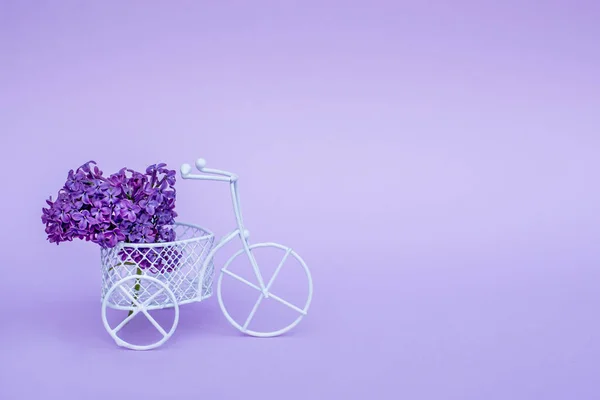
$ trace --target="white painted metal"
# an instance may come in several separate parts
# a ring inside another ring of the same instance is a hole
[[[249,244],[249,234],[243,223],[238,186],[238,176],[230,172],[207,168],[205,159],[197,159],[195,165],[200,174],[192,174],[192,166],[184,163],[179,170],[183,179],[220,181],[229,183],[237,229],[226,235],[215,245],[213,233],[196,225],[183,223],[175,224],[177,240],[169,243],[121,243],[113,249],[101,249],[102,279],[102,317],[105,328],[119,346],[137,350],[148,350],[160,346],[172,336],[178,323],[180,305],[204,300],[212,295],[214,268],[214,256],[222,247],[237,237],[241,240],[242,248],[227,260],[220,273],[217,288],[217,295],[220,307],[225,317],[234,327],[248,335],[260,337],[270,337],[280,335],[295,327],[307,313],[312,299],[313,289],[311,274],[304,260],[291,248],[275,243]],[[306,301],[301,305],[293,304],[271,291],[272,284],[290,257],[296,259],[306,274],[308,292]],[[223,280],[230,278],[243,282],[257,291],[259,295],[249,315],[242,321],[234,321],[227,309],[222,287]],[[265,299],[272,299],[297,312],[298,316],[292,323],[277,330],[264,332],[248,329],[256,312]],[[116,334],[139,313],[143,313],[164,337],[151,345],[136,345],[125,341]],[[266,248],[285,252],[273,275],[266,284],[252,250],[257,248]],[[257,283],[252,283],[227,269],[234,260],[243,254],[248,258]],[[147,311],[164,308],[175,308],[175,319],[173,325],[168,332],[160,326]],[[114,328],[110,327],[106,315],[108,308],[130,311],[130,315]],[[140,268],[140,255],[144,263],[144,268]],[[137,252],[138,260],[131,254]],[[164,265],[174,267],[165,269]],[[174,260],[174,254],[180,257]]]
[[[205,175],[191,174],[192,167],[188,164],[181,165],[181,174],[184,179],[197,179],[202,180],[229,181],[234,211],[238,228],[224,237],[208,256],[205,263],[211,263],[217,251],[234,238],[239,237],[242,243],[242,248],[230,258],[222,269],[219,277],[217,289],[217,297],[223,313],[229,322],[240,331],[252,336],[263,337],[271,337],[280,335],[288,331],[297,325],[307,313],[312,299],[313,289],[312,277],[304,260],[293,250],[285,246],[274,243],[262,243],[250,245],[248,240],[249,232],[244,225],[241,209],[237,175],[221,170],[206,168],[206,162],[203,158],[195,161],[196,168]],[[301,306],[297,306],[270,292],[270,288],[286,261],[290,255],[297,260],[304,270],[307,279],[308,293],[305,303]],[[223,280],[225,276],[231,277],[248,285],[259,292],[259,296],[250,313],[243,323],[234,320],[227,309],[222,287]],[[268,332],[251,330],[248,327],[263,299],[269,298],[279,302],[298,312],[299,316],[290,324],[278,330]],[[285,254],[269,282],[265,284],[259,267],[251,250],[263,247],[285,250]],[[233,260],[242,254],[246,254],[258,283],[256,285],[236,275],[227,269]]]
[[[214,242],[213,233],[196,225],[177,222],[174,226],[177,241],[165,243],[120,243],[115,248],[101,249],[102,315],[104,326],[118,345],[135,350],[145,350],[157,347],[164,343],[174,332],[176,325],[159,342],[149,345],[141,346],[130,343],[117,336],[118,331],[122,328],[136,315],[141,312],[147,315],[147,311],[166,308],[175,308],[177,322],[180,305],[200,301],[212,295],[213,263],[206,263],[206,268],[202,269]],[[106,317],[108,308],[134,312],[119,324],[116,330],[109,327]],[[137,306],[129,296],[133,296],[143,307]],[[177,267],[169,270],[163,266]],[[176,254],[179,258],[175,259]]]
[[[242,332],[252,336],[263,337],[271,337],[280,335],[288,331],[297,325],[307,313],[309,307],[312,299],[313,287],[311,275],[309,270],[302,258],[290,248],[274,243],[261,243],[248,246],[250,250],[257,248],[272,248],[285,250],[285,252],[273,275],[265,287],[265,285],[258,286],[228,270],[229,266],[236,258],[245,253],[245,248],[241,249],[228,260],[221,271],[217,286],[217,297],[222,310],[228,321],[235,327]],[[271,292],[270,289],[286,261],[290,256],[296,259],[302,267],[307,277],[308,293],[305,303],[301,306],[294,305]],[[257,291],[259,295],[253,308],[243,324],[233,319],[228,311],[223,296],[222,285],[225,275],[248,285]],[[278,330],[270,331],[258,331],[247,329],[262,301],[269,298],[281,303],[296,311],[299,315],[292,323]]]
[[[156,278],[146,275],[137,276],[132,275],[124,278],[119,281],[109,289],[104,298],[102,304],[102,318],[105,328],[113,338],[118,345],[124,347],[134,350],[149,350],[160,346],[168,340],[173,334],[177,326],[179,319],[179,307],[174,294],[165,283]],[[144,314],[154,327],[161,333],[162,337],[159,341],[146,345],[138,345],[127,342],[118,336],[118,332],[132,319],[140,312]],[[167,331],[147,312],[152,309],[151,304],[164,293],[169,299],[175,312],[174,321],[172,327]],[[107,309],[110,308],[110,300],[112,296],[118,290],[132,303],[129,309],[133,312],[115,327],[111,327],[107,318]],[[145,281],[156,285],[157,289],[144,301],[140,301],[135,290],[132,291],[131,285],[126,285],[132,281],[135,281],[133,285],[148,286],[143,283]]]

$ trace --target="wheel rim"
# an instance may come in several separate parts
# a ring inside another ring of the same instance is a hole
[[[173,293],[165,284],[156,278],[144,275],[136,276],[131,275],[120,280],[111,287],[106,294],[102,303],[102,318],[104,326],[107,331],[119,346],[135,350],[148,350],[156,348],[165,343],[173,334],[178,324],[179,318],[179,306]],[[118,332],[128,323],[140,313],[143,314],[162,336],[163,338],[154,343],[146,345],[138,345],[130,343],[118,336]],[[110,308],[109,303],[110,296],[118,289],[130,299],[135,307],[132,308],[133,313],[120,322],[115,328],[110,327],[107,317],[107,309]],[[172,302],[175,315],[171,329],[167,332],[150,314],[148,305],[164,291]],[[130,280],[148,281],[156,284],[158,288],[149,298],[142,302],[134,298],[128,290],[122,286]]]
[[[266,293],[262,292],[259,286],[254,284],[227,269],[231,263],[241,255],[246,253],[242,248],[227,261],[222,269],[218,280],[217,289],[217,295],[220,307],[227,320],[237,329],[242,332],[249,335],[259,337],[270,337],[282,335],[296,326],[306,315],[310,306],[313,291],[312,278],[309,270],[303,259],[292,249],[282,245],[274,243],[261,243],[248,246],[251,251],[257,248],[276,248],[286,251],[269,282],[265,284],[266,289]],[[270,290],[279,273],[290,257],[296,259],[301,266],[306,276],[308,285],[308,293],[306,301],[302,307],[297,306],[274,294]],[[228,311],[223,298],[222,289],[223,279],[226,275],[241,282],[251,287],[259,292],[259,296],[254,305],[247,318],[241,323],[235,320]],[[255,331],[248,328],[257,310],[265,299],[272,299],[290,308],[299,314],[295,320],[283,328],[271,331]]]

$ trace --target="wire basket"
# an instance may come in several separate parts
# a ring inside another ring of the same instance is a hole
[[[102,285],[101,301],[104,301],[110,289],[118,283],[121,290],[113,290],[107,301],[107,306],[114,309],[131,310],[133,306],[130,295],[140,302],[145,303],[148,309],[157,309],[171,307],[176,303],[183,304],[202,300],[212,295],[212,287],[214,268],[212,260],[203,272],[203,265],[214,243],[213,233],[193,224],[177,223],[172,226],[176,235],[176,240],[172,242],[156,243],[121,243],[113,248],[101,249],[101,263]],[[125,279],[133,276],[139,279]],[[143,279],[143,277],[150,277],[156,279]],[[165,286],[170,292],[162,290]],[[129,292],[129,296],[124,291]]]

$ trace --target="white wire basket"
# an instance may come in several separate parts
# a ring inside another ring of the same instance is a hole
[[[176,241],[165,243],[121,243],[115,247],[101,250],[102,293],[101,300],[107,307],[120,310],[131,310],[133,306],[131,297],[143,304],[148,310],[165,308],[203,300],[211,296],[213,292],[212,288],[214,265],[212,261],[203,269],[204,263],[214,243],[213,233],[193,224],[177,223],[172,226],[176,235]],[[118,286],[121,290],[110,290]],[[160,290],[166,287],[169,290]]]

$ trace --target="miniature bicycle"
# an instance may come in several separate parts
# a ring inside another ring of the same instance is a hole
[[[205,159],[197,159],[195,165],[200,174],[192,174],[192,167],[188,164],[183,164],[180,169],[182,179],[206,180],[227,182],[230,188],[237,228],[225,236],[215,245],[213,233],[197,225],[182,223],[175,223],[176,240],[168,243],[122,243],[111,249],[101,249],[102,279],[102,319],[106,329],[118,345],[136,350],[147,350],[160,346],[173,335],[179,320],[179,305],[205,300],[213,294],[214,257],[221,248],[237,237],[241,240],[242,248],[231,256],[221,269],[217,285],[217,295],[220,308],[228,321],[236,328],[247,335],[259,337],[271,337],[284,334],[297,325],[307,313],[313,295],[313,286],[310,271],[301,257],[291,248],[275,243],[249,244],[249,231],[245,228],[241,211],[237,175],[229,172],[207,168]],[[283,266],[291,258],[296,260],[307,279],[307,294],[303,305],[299,306],[273,293],[272,287]],[[248,329],[257,311],[265,299],[272,299],[294,310],[298,315],[293,321],[280,329],[263,331]],[[227,307],[222,286],[225,279],[232,279],[242,283],[255,290],[258,296],[249,314],[244,318],[233,318]],[[143,313],[150,322],[160,333],[163,338],[151,344],[137,345],[123,339],[117,334],[139,313]],[[266,284],[253,251],[259,248],[273,249],[284,252],[271,278]],[[228,269],[234,260],[243,255],[248,258],[256,284]],[[166,330],[150,315],[149,310],[171,308],[175,311],[171,328]],[[108,321],[107,314],[108,308],[129,311],[129,315],[113,328]]]

